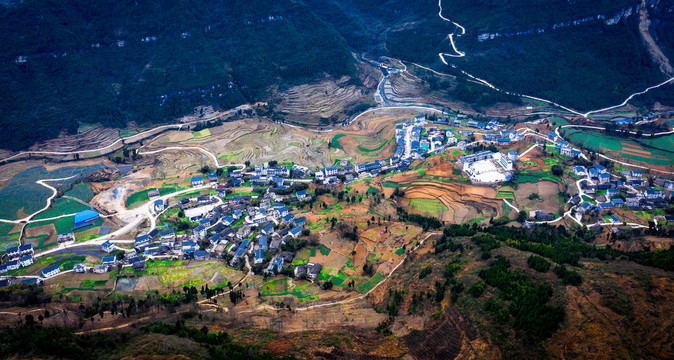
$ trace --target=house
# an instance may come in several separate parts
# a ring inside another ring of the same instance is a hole
[[[606,173],[600,173],[599,176],[599,183],[602,184],[608,184],[610,181],[610,174]]]
[[[115,250],[115,247],[113,243],[112,243],[108,240],[109,241],[105,241],[101,246],[102,251],[107,252],[105,253],[110,253]]]
[[[218,220],[213,221],[209,218],[203,218],[205,219],[201,219],[197,222],[199,222],[199,225],[201,225],[205,227],[209,227],[214,224]]]
[[[508,153],[508,157],[511,162],[516,162],[518,159],[518,153],[515,151],[509,151]]]
[[[272,225],[270,224],[268,224],[261,228],[263,229],[259,230],[264,234],[268,236],[270,236],[274,231],[274,229]]]
[[[14,261],[10,261],[5,264],[7,266],[7,270],[10,271],[16,270],[20,268],[21,267],[21,263],[17,260],[12,260]]]
[[[60,273],[60,270],[58,265],[53,265],[44,269],[43,269],[41,273],[42,277],[46,278],[50,278]]]
[[[611,201],[614,207],[620,207],[624,205],[625,204],[623,200],[620,198],[612,198]]]
[[[297,266],[296,266],[293,272],[295,277],[298,278],[307,273],[307,265],[299,265]]]
[[[108,255],[110,256],[106,256],[102,257],[102,264],[105,265],[114,265],[117,263],[117,259],[116,256],[112,255]]]
[[[70,232],[71,233],[58,234],[57,237],[57,241],[59,244],[66,243],[75,242],[75,238],[74,233]]]
[[[168,200],[164,200],[158,199],[154,201],[154,211],[157,213],[164,211],[168,206]]]
[[[548,134],[548,138],[553,141],[555,141],[557,137],[557,134],[555,132],[551,131]]]
[[[588,174],[590,178],[591,179],[597,179],[599,174],[599,173],[596,168],[591,168],[588,170]]]
[[[600,174],[608,172],[604,166],[597,164],[593,164],[593,166]]]
[[[294,238],[296,238],[300,236],[303,230],[303,227],[298,225],[289,230],[289,235],[293,237]]]
[[[281,257],[276,256],[271,262],[268,268],[267,267],[267,272],[270,273],[274,274],[275,273],[279,273],[281,270],[284,262],[282,257]]]
[[[193,177],[191,180],[192,185],[193,187],[197,186],[202,185],[204,184],[203,179],[202,177]]]
[[[198,240],[201,240],[205,238],[207,233],[206,227],[202,225],[200,225],[195,228],[194,228],[193,232],[196,236]]]
[[[644,191],[644,195],[646,199],[652,200],[657,199],[665,199],[665,195],[664,191],[658,190],[649,189]]]
[[[226,189],[225,185],[221,184],[219,184],[218,186],[217,184],[216,195],[216,196],[222,198],[226,197]]]
[[[592,206],[593,205],[588,202],[584,202],[578,207],[576,211],[577,213],[582,215],[591,210]]]
[[[92,271],[93,273],[102,274],[107,272],[110,271],[111,267],[110,265],[106,265],[100,264],[102,265],[97,265],[92,268]]]
[[[307,264],[307,275],[308,279],[313,280],[317,279],[322,269],[322,265],[313,263],[312,264],[311,262]]]
[[[291,223],[294,219],[294,215],[290,213],[282,217],[282,222],[285,223]]]
[[[32,244],[25,244],[27,245],[20,246],[19,249],[19,255],[21,256],[32,255],[30,256],[34,255],[34,252]]]
[[[203,261],[211,259],[210,258],[210,253],[204,250],[196,250],[194,253],[194,260],[199,260]]]
[[[175,238],[175,233],[172,227],[168,227],[160,231],[160,236],[163,241],[166,240],[174,240]]]
[[[640,204],[640,202],[638,198],[634,197],[629,197],[627,198],[626,198],[625,202],[628,207],[638,207]]]
[[[209,181],[209,183],[216,183],[218,181],[218,177],[216,173],[211,173],[208,175]]]
[[[299,191],[296,193],[296,197],[301,201],[308,199],[309,197],[306,192],[307,191],[301,190],[303,191]]]
[[[79,263],[74,265],[73,270],[76,273],[86,273],[87,271],[87,267],[85,263]]]
[[[134,247],[136,248],[140,248],[144,246],[149,245],[150,241],[150,237],[147,235],[143,235],[134,239]]]
[[[147,266],[146,267],[146,263],[143,259],[142,261],[134,262],[132,265],[133,271],[136,272],[145,270]]]
[[[2,264],[4,265],[0,265],[0,274],[3,274],[8,272],[9,271],[6,264]],[[9,286],[8,284],[7,286]]]
[[[210,244],[217,245],[222,240],[222,236],[219,234],[215,234],[208,239]]]
[[[242,210],[237,209],[232,213],[232,217],[237,220],[240,219],[243,214]]]
[[[18,257],[20,254],[19,247],[11,247],[6,249],[6,254],[10,259],[13,258]]]
[[[258,244],[259,248],[263,250],[267,250],[268,248],[268,237],[264,235],[261,235],[258,240]]]
[[[199,248],[197,244],[198,243],[196,243],[192,241],[186,241],[188,242],[183,242],[181,248],[183,253],[186,254],[191,254],[195,252]]]
[[[260,248],[258,248],[255,252],[254,264],[260,264],[263,262],[264,258],[264,250]]]
[[[231,216],[226,216],[226,217],[222,219],[222,223],[226,226],[228,226],[232,225],[235,221],[235,219]]]
[[[580,177],[585,176],[587,173],[585,167],[581,166],[577,166],[573,168],[574,174],[575,176]]]
[[[35,261],[32,256],[25,256],[20,259],[19,260],[19,264],[21,264],[21,267],[32,266]]]
[[[199,204],[207,204],[211,203],[211,199],[210,195],[202,195],[198,197],[197,200]]]
[[[283,206],[277,209],[279,213],[280,216],[284,216],[290,213],[287,207],[285,206]]]
[[[153,189],[148,190],[148,197],[151,198],[160,196],[160,193],[158,189],[155,188]]]
[[[230,260],[230,265],[233,266],[238,262],[238,260],[246,251],[249,243],[248,240],[243,240],[239,246],[238,247],[231,261]]]
[[[293,224],[296,226],[302,226],[306,224],[306,217],[298,217],[300,218],[296,218],[293,220]]]

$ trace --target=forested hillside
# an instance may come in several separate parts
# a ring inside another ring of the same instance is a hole
[[[667,79],[649,56],[638,28],[641,2],[637,0],[566,1],[562,0],[536,1],[526,0],[508,1],[486,0],[474,1],[442,0],[443,16],[458,23],[466,29],[466,33],[459,37],[461,30],[438,17],[438,0],[425,0],[415,3],[414,8],[408,9],[409,2],[393,0],[367,1],[368,6],[353,7],[339,6],[347,1],[332,0],[327,2],[333,4],[319,13],[326,21],[331,21],[350,44],[375,53],[384,53],[400,59],[421,63],[445,72],[459,72],[441,62],[438,53],[453,53],[447,34],[454,33],[457,49],[466,53],[465,57],[444,57],[450,64],[505,89],[549,99],[582,110],[589,110],[620,103],[630,94]],[[671,29],[674,3],[648,1],[647,6],[651,24],[651,32],[664,53],[671,58],[674,41],[674,33]],[[358,35],[362,28],[369,32],[370,42],[364,45]],[[383,26],[380,21],[389,21]]]
[[[309,81],[325,73],[336,76],[351,75],[355,70],[349,48],[340,35],[314,15],[310,9],[300,2],[287,0],[246,2],[236,1],[165,1],[161,0],[100,2],[82,1],[35,0],[10,8],[0,7],[0,140],[5,148],[18,149],[30,146],[36,141],[56,136],[62,130],[75,131],[79,122],[100,122],[108,126],[122,126],[131,120],[143,123],[170,121],[193,110],[198,104],[225,108],[264,99],[269,85],[284,86]]]

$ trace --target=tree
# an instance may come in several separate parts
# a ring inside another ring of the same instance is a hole
[[[525,210],[521,210],[518,215],[517,220],[518,222],[523,223],[527,218],[527,214]]]

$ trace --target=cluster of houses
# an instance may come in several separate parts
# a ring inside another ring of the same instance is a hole
[[[576,212],[582,215],[590,211],[624,207],[633,210],[649,210],[653,208],[666,208],[668,199],[674,189],[674,182],[658,178],[654,179],[654,183],[651,187],[648,180],[643,177],[643,172],[638,170],[625,170],[616,175],[612,176],[604,166],[597,164],[588,169],[582,166],[577,166],[572,169],[576,177],[587,179],[580,184],[584,193],[596,196],[597,203],[595,204],[585,201],[577,196],[569,200],[575,205],[579,205]],[[663,190],[670,190],[669,195]]]
[[[0,274],[6,273],[10,271],[17,270],[22,267],[26,267],[32,265],[34,262],[33,254],[34,256],[34,250],[32,244],[28,244],[20,246],[8,248],[6,251],[6,254],[8,261],[0,266]]]

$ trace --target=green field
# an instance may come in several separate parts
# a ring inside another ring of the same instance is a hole
[[[380,193],[380,191],[372,187],[369,187],[367,191],[368,194],[376,194]]]
[[[638,140],[647,146],[641,145],[630,139],[611,136],[597,132],[586,131],[575,129],[569,129],[564,132],[564,137],[573,143],[582,145],[594,151],[603,152],[608,150],[620,154],[620,157],[627,160],[633,160],[655,165],[674,166],[674,152],[670,152],[674,143],[674,134],[653,139],[643,137]],[[642,149],[643,151],[650,152],[650,156],[647,155],[641,156],[634,152],[625,151],[631,148]],[[624,147],[623,143],[634,146]]]
[[[147,192],[150,189],[144,189],[131,194],[126,201],[126,208],[131,209],[137,207],[149,201],[149,198]],[[174,187],[162,187],[158,189],[161,196],[166,195],[178,191],[178,189]]]
[[[410,199],[410,207],[421,212],[433,214],[439,213],[443,211],[447,211],[448,209],[440,200],[434,199],[416,198]]]
[[[325,256],[329,255],[331,251],[331,249],[322,244],[319,245],[319,250],[322,255]]]
[[[337,134],[331,139],[330,143],[330,147],[333,148],[342,149],[343,151],[343,148],[339,142],[339,139],[342,137],[347,136],[344,134]]]
[[[51,208],[39,214],[35,218],[36,220],[56,217],[64,215],[74,214],[81,211],[90,209],[90,207],[82,204],[74,200],[70,199],[63,198],[59,198],[54,201]]]
[[[380,282],[386,278],[386,276],[378,272],[372,277],[372,278],[356,286],[356,290],[361,293],[366,293],[369,291]]]
[[[383,147],[392,142],[396,139],[395,138],[394,136],[393,138],[387,141],[382,142],[380,145],[375,148],[371,149],[365,148],[359,145],[358,148],[361,152],[375,152],[381,150]]]
[[[211,135],[211,133],[209,129],[205,129],[197,132],[192,133],[194,138],[199,138],[206,137]]]
[[[70,190],[63,195],[76,198],[81,200],[85,202],[90,202],[94,195],[87,183],[80,183],[76,185]]]

